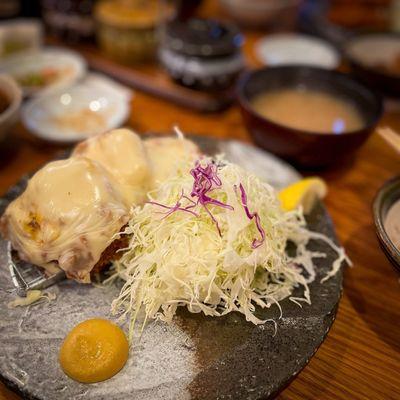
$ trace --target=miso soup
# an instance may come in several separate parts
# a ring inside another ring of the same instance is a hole
[[[252,100],[252,104],[257,113],[276,123],[292,128],[300,130],[313,132],[338,134],[352,131],[360,129],[365,125],[362,116],[352,103],[334,95],[320,91],[292,88],[290,89],[281,89],[260,94]]]

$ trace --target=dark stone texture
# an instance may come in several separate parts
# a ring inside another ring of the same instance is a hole
[[[234,313],[222,318],[213,318],[180,310],[173,324],[151,323],[146,327],[142,338],[134,343],[128,363],[122,371],[110,380],[101,383],[86,385],[75,382],[64,375],[59,366],[57,358],[62,340],[71,328],[80,321],[96,316],[110,318],[109,308],[111,301],[118,292],[117,286],[106,289],[64,281],[48,290],[57,294],[57,299],[49,303],[45,302],[24,308],[10,309],[6,306],[14,297],[11,280],[6,265],[6,243],[0,239],[0,378],[25,398],[42,400],[97,399],[118,400],[135,398],[136,400],[183,399],[207,400],[212,399],[254,400],[271,398],[286,386],[305,366],[321,344],[334,320],[342,289],[342,271],[322,285],[319,280],[329,271],[334,252],[321,243],[312,243],[312,248],[327,252],[328,257],[315,260],[318,269],[317,278],[310,286],[312,303],[301,308],[287,300],[282,302],[283,316],[277,323],[277,331],[274,336],[274,324],[256,326],[246,322],[242,316]],[[212,152],[223,149],[228,157],[239,163],[242,157],[245,164],[252,159],[263,177],[271,176],[276,186],[284,186],[298,177],[294,170],[267,154],[256,151],[251,147],[199,138],[202,148]],[[309,218],[309,228],[335,238],[333,226],[325,208],[319,203]],[[0,201],[0,214],[7,203],[19,193],[24,184],[23,180]],[[268,310],[259,312],[264,317],[279,317],[277,307],[273,306]]]

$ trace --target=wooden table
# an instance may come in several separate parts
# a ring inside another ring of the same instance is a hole
[[[335,223],[338,235],[355,266],[345,272],[344,291],[336,321],[326,340],[308,365],[292,384],[278,397],[283,400],[328,399],[400,399],[400,285],[399,276],[393,269],[379,247],[375,234],[371,212],[371,203],[376,192],[386,179],[400,173],[400,157],[375,133],[357,154],[353,161],[319,173],[327,181],[330,190],[325,203]],[[137,92],[132,102],[132,111],[128,125],[139,132],[148,131],[170,132],[173,125],[178,124],[183,131],[219,137],[251,141],[243,125],[238,109],[234,107],[218,115],[200,115]],[[36,142],[19,126],[10,143],[11,151],[0,155],[0,195],[23,174],[34,170],[53,157],[61,149]],[[386,114],[382,122],[400,131],[400,111]],[[19,398],[0,384],[0,400]],[[250,35],[246,52],[250,54],[250,46],[255,36]]]

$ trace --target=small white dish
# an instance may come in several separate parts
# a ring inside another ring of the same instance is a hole
[[[255,52],[258,59],[265,64],[270,66],[285,65],[303,65],[320,67],[328,69],[334,69],[340,64],[340,56],[333,46],[323,40],[306,35],[294,34],[276,34],[266,36],[258,41],[255,45]]]
[[[86,74],[87,68],[85,60],[78,53],[60,48],[49,47],[42,50],[26,52],[14,55],[9,57],[0,63],[0,71],[7,73],[14,77],[21,87],[23,91],[24,96],[34,96],[48,94],[53,92],[70,86],[79,80]]]
[[[111,78],[103,74],[91,72],[91,73],[87,74],[83,82],[84,86],[90,86],[96,89],[108,91],[112,95],[120,97],[126,101],[130,101],[133,96],[133,91],[129,88],[117,82]]]
[[[42,96],[30,100],[22,110],[22,120],[26,127],[36,136],[47,141],[62,143],[73,143],[121,126],[128,117],[130,108],[129,103],[130,96],[127,92],[108,82],[96,74],[95,78],[90,75],[85,82],[47,96]]]

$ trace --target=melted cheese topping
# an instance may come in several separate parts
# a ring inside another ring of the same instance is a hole
[[[145,140],[144,143],[150,161],[152,172],[152,187],[156,186],[170,177],[174,174],[178,165],[184,161],[193,160],[199,157],[200,152],[197,146],[192,142],[186,139],[166,137],[167,138],[153,138]]]
[[[24,193],[10,204],[2,218],[2,229],[4,236],[10,240],[22,259],[45,268],[53,261],[57,261],[59,266],[72,278],[84,282],[90,282],[90,271],[100,258],[102,252],[112,242],[113,237],[128,220],[128,210],[123,197],[113,184],[112,177],[101,165],[86,158],[79,157],[49,163],[35,174],[30,180]]]
[[[151,180],[149,162],[142,142],[138,135],[127,129],[118,129],[92,138],[78,145],[73,153],[73,156],[84,156],[98,162],[112,175],[115,180],[119,184],[125,200],[129,206],[140,204],[144,201]]]
[[[144,144],[136,134],[126,129],[119,129],[92,138],[78,145],[69,159],[49,163],[36,173],[30,180],[24,193],[11,203],[0,221],[0,229],[6,239],[10,240],[14,249],[18,251],[22,259],[44,268],[50,273],[54,272],[55,264],[66,271],[68,277],[84,282],[90,282],[90,272],[99,260],[104,250],[109,246],[128,219],[131,207],[144,202],[147,192],[175,173],[176,169],[180,162],[197,158],[199,154],[197,146],[189,140],[173,138],[159,138],[146,140]]]

